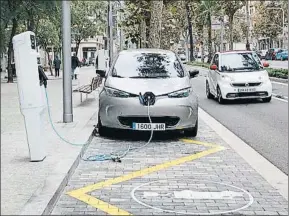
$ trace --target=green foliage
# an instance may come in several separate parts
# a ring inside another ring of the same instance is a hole
[[[105,15],[106,8],[106,4],[102,1],[71,1],[71,9],[72,39],[76,42],[77,51],[81,41],[90,37],[93,37],[100,34],[104,34],[106,14]]]
[[[48,47],[51,46],[56,46],[59,44],[59,40],[57,28],[53,22],[49,19],[43,19],[39,20],[39,28],[37,36],[37,41],[38,45],[46,51],[47,51]]]
[[[257,5],[256,10],[256,14],[254,18],[255,21],[254,26],[253,34],[257,37],[268,37],[272,39],[276,39],[278,35],[282,33],[282,14],[281,10],[272,9],[268,9],[268,8],[273,7],[277,7],[276,3],[272,2],[271,4],[267,5],[263,2],[258,2]],[[288,10],[287,8],[286,11]]]

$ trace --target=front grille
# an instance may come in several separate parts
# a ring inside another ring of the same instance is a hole
[[[261,85],[261,82],[256,82],[254,83],[232,83],[232,86],[236,87],[250,87],[257,86]],[[247,86],[245,85],[247,84]]]
[[[149,118],[146,116],[119,116],[118,119],[121,124],[129,127],[132,128],[132,126],[133,122],[138,123],[150,123]],[[165,123],[166,127],[171,127],[177,125],[180,119],[179,117],[163,116],[159,117],[151,117],[152,123]]]
[[[228,98],[235,98],[250,97],[266,96],[268,96],[268,92],[243,92],[241,93],[229,93],[225,96]]]

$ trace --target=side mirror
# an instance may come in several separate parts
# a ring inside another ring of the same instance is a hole
[[[213,70],[217,70],[217,65],[214,64],[210,66],[210,69]]]
[[[104,78],[106,74],[107,73],[103,70],[96,70],[96,74],[99,74],[100,77]]]
[[[267,62],[263,62],[263,67],[269,67],[269,63]]]
[[[191,78],[192,78],[196,77],[199,73],[199,71],[197,70],[192,70],[194,71],[189,71],[190,77]]]

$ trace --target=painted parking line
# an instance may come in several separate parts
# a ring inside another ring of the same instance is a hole
[[[147,168],[130,173],[125,175],[110,179],[94,184],[90,185],[68,192],[67,195],[75,198],[89,205],[101,210],[106,213],[112,215],[133,215],[126,211],[101,200],[97,198],[87,194],[93,191],[101,189],[116,184],[130,180],[150,174],[156,172],[175,166],[191,161],[207,156],[226,149],[225,147],[215,144],[202,142],[194,140],[186,139],[181,139],[184,143],[201,145],[210,148],[206,150],[195,154],[194,154],[180,158],[160,164]]]

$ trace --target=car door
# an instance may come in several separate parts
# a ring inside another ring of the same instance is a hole
[[[219,66],[219,54],[215,54],[214,59],[213,57],[212,64],[213,64],[217,66],[217,70],[210,70],[210,75],[211,81],[210,86],[212,86],[212,88],[211,89],[213,94],[216,95],[217,84],[218,82]]]

